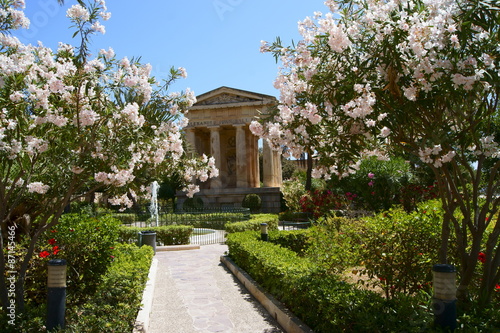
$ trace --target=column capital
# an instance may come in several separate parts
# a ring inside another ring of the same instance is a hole
[[[211,125],[206,127],[211,131],[219,131],[221,127],[218,125]]]

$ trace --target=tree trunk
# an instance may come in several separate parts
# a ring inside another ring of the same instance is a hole
[[[451,222],[451,218],[447,210],[443,217],[442,231],[441,234],[441,245],[439,250],[438,257],[439,263],[443,264],[447,264],[448,262],[448,253],[449,239],[451,232],[450,224]]]
[[[312,176],[313,162],[312,155],[309,151],[307,154],[307,160],[306,179],[305,190],[307,191],[311,191],[312,187]]]

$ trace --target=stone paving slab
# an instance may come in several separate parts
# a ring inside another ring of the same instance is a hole
[[[228,250],[226,245],[206,245],[197,250],[166,252],[157,252],[155,256],[158,262],[152,308],[150,317],[148,333],[195,333],[199,332],[250,333],[279,333],[284,332],[273,318],[266,311],[248,292],[225,266],[220,261],[220,257]]]

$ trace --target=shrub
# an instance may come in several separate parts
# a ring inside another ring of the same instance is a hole
[[[182,208],[187,211],[202,211],[204,207],[204,203],[202,199],[199,197],[195,197],[191,198],[187,198],[184,202]]]
[[[310,214],[315,218],[319,218],[328,214],[333,210],[337,210],[345,208],[349,202],[345,195],[335,194],[329,190],[315,190],[314,192],[310,191],[300,198],[300,204],[302,212],[306,212]]]
[[[413,323],[421,323],[428,319],[428,311],[407,300],[400,302],[393,302],[385,300],[379,295],[373,292],[358,289],[351,285],[342,281],[334,275],[326,274],[308,259],[300,257],[293,251],[271,243],[259,241],[259,234],[255,232],[245,232],[228,235],[229,254],[236,264],[247,272],[265,289],[286,305],[290,310],[316,332],[397,332],[401,331],[412,332],[419,332],[423,329],[419,326],[412,327]]]
[[[301,197],[306,193],[305,187],[303,183],[296,179],[290,179],[292,180],[287,180],[283,182],[281,189],[287,208],[292,211],[300,211],[301,209],[299,202]]]
[[[419,205],[417,211],[410,213],[405,212],[402,208],[395,208],[379,214],[374,217],[365,219],[360,255],[363,259],[365,268],[361,272],[376,280],[375,284],[381,287],[385,291],[387,298],[392,297],[399,292],[410,294],[423,289],[429,290],[432,277],[432,265],[437,262],[437,251],[440,245],[441,222],[444,216],[439,201],[430,201]]]
[[[309,242],[311,237],[311,229],[305,229],[301,230],[274,231],[269,232],[268,237],[269,241],[280,246],[288,249],[300,255],[303,255],[305,251],[309,246]]]
[[[249,221],[229,223],[225,224],[225,230],[229,233],[241,232],[250,230],[255,231],[259,231],[261,223],[268,223],[268,230],[278,230],[278,216],[275,214],[258,214],[256,215],[252,215]]]
[[[45,290],[47,275],[47,261],[54,258],[64,258],[67,262],[67,289],[69,297],[74,297],[73,302],[81,302],[89,295],[93,293],[99,284],[102,276],[106,271],[110,262],[114,246],[118,236],[118,231],[121,223],[109,215],[96,218],[83,214],[64,214],[54,229],[48,231],[40,238],[38,249],[39,255],[34,257],[28,272],[26,289],[28,298],[32,303],[45,302],[46,295]],[[49,255],[42,259],[40,257],[46,250]]]
[[[262,205],[262,201],[259,195],[254,193],[249,193],[251,194],[246,194],[242,202],[242,207],[250,209],[251,213],[256,213],[260,211]]]
[[[138,233],[141,231],[150,230],[156,232],[156,240],[163,245],[184,245],[190,243],[190,237],[193,231],[193,226],[164,226],[143,228],[137,227],[130,227],[122,226],[119,230],[119,241],[125,243],[136,243],[138,240]]]
[[[400,189],[400,201],[403,206],[407,212],[414,211],[418,203],[438,198],[438,189],[437,184],[428,185],[416,184],[408,184]]]
[[[401,188],[409,183],[414,177],[410,170],[410,165],[402,158],[392,158],[386,161],[380,160],[375,157],[371,157],[362,161],[359,170],[354,174],[336,181],[330,185],[341,193],[351,192],[357,195],[356,202],[363,208],[374,211],[380,211],[389,209],[395,204],[399,204],[400,200],[399,197]]]
[[[309,246],[306,251],[306,256],[324,270],[330,274],[341,274],[348,268],[356,266],[360,264],[361,258],[360,254],[361,230],[360,224],[357,220],[353,220],[342,217],[327,217],[319,221],[316,225],[309,229]]]
[[[142,293],[146,283],[153,254],[152,248],[148,246],[138,247],[132,244],[118,244],[113,252],[114,259],[106,273],[102,278],[94,296],[84,305],[69,312],[66,330],[76,332],[131,332],[136,316],[141,304]]]
[[[309,221],[313,219],[313,215],[312,214],[307,212],[302,212],[287,211],[279,213],[278,218],[279,216],[279,221],[293,221],[297,222],[302,221]]]
[[[137,221],[138,221],[138,217],[136,214],[128,213],[115,213],[117,214],[113,214],[113,217],[119,220],[124,224],[131,224]]]

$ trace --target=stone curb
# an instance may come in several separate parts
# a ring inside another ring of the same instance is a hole
[[[157,246],[156,249],[157,253],[159,251],[176,251],[191,250],[200,249],[200,245],[194,244],[190,244],[186,245],[179,245],[161,246]]]
[[[150,314],[152,310],[152,306],[154,293],[154,289],[158,264],[158,259],[153,258],[150,268],[145,288],[143,292],[141,304],[142,306],[138,313],[134,326],[133,333],[147,333],[149,326]]]
[[[221,256],[220,259],[227,267],[259,302],[269,312],[271,316],[275,318],[284,330],[288,333],[313,333],[315,332],[293,314],[271,295],[262,289],[247,273],[242,270],[227,256]]]

